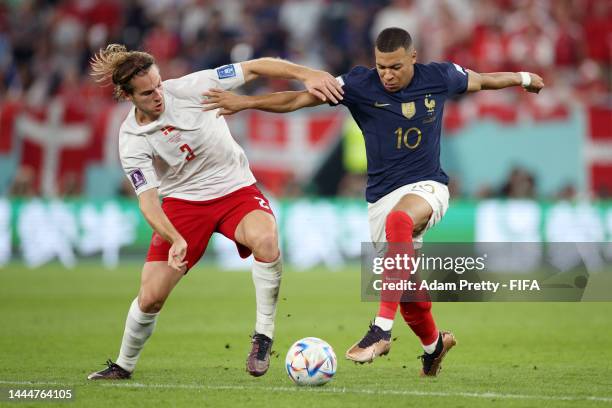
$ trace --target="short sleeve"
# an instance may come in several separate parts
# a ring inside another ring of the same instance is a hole
[[[226,90],[230,90],[235,88],[244,84],[244,75],[240,63],[226,65],[213,69],[199,71],[176,79],[169,80],[164,82],[164,86],[168,88],[174,95],[188,98],[192,97],[201,100],[202,93],[212,88],[220,88]]]
[[[359,92],[360,88],[359,84],[363,84],[364,78],[368,75],[369,71],[366,67],[356,66],[347,73],[337,77],[336,79],[342,87],[344,91],[343,100],[339,103],[347,106],[357,104],[359,101]]]
[[[243,71],[240,63],[232,64],[219,67],[214,70],[213,80],[217,86],[225,90],[230,90],[240,86],[245,83]]]
[[[159,187],[160,183],[153,165],[153,151],[151,147],[143,136],[124,136],[120,138],[119,149],[121,164],[126,175],[137,195],[149,189]]]
[[[457,64],[448,62],[442,64],[443,66],[442,72],[446,83],[448,88],[448,95],[451,96],[464,93],[467,89],[468,81],[468,75],[464,68]]]

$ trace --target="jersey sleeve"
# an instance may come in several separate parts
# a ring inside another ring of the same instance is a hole
[[[245,83],[244,74],[240,63],[236,63],[219,67],[212,71],[214,72],[212,79],[216,86],[225,90],[230,90],[240,86]]]
[[[243,71],[240,64],[236,63],[212,69],[199,71],[190,74],[176,79],[169,80],[164,82],[164,86],[168,87],[174,94],[180,97],[195,98],[200,101],[202,97],[202,93],[212,88],[220,88],[226,90],[230,90],[242,85],[245,83]]]
[[[120,137],[119,149],[121,164],[126,175],[137,195],[149,189],[159,187],[160,183],[153,165],[153,150],[144,137],[137,136],[131,137]]]
[[[353,105],[358,103],[360,99],[359,96],[360,85],[359,84],[363,82],[369,71],[366,67],[358,66],[352,69],[347,73],[337,77],[336,78],[344,91],[343,100],[338,103],[348,106]],[[336,104],[330,103],[331,106]]]
[[[446,63],[442,63],[442,74],[447,85],[448,89],[448,95],[452,96],[464,93],[467,89],[468,81],[468,75],[464,68],[457,64],[449,62],[444,62]]]

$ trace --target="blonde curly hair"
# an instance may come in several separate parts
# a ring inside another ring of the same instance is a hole
[[[155,60],[153,56],[145,52],[137,51],[128,51],[124,45],[118,44],[109,44],[105,49],[101,49],[90,61],[91,69],[91,74],[95,81],[104,85],[112,83],[114,87],[114,97],[119,100],[125,98],[125,94],[132,94],[134,89],[130,82],[135,76],[144,75],[151,66],[155,64]]]

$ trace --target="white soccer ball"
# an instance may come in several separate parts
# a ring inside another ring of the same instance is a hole
[[[337,368],[337,359],[332,347],[326,341],[313,337],[308,337],[296,341],[290,348],[286,356],[286,370],[290,378],[298,385],[318,386],[325,384],[331,380],[335,373]]]

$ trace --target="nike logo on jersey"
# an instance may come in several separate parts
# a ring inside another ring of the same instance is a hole
[[[455,63],[453,63],[454,66],[456,70],[464,75],[466,75],[466,73],[463,67],[462,67]]]
[[[383,103],[375,102],[374,104],[374,108],[375,107],[379,108],[389,106],[391,105],[387,103]]]

